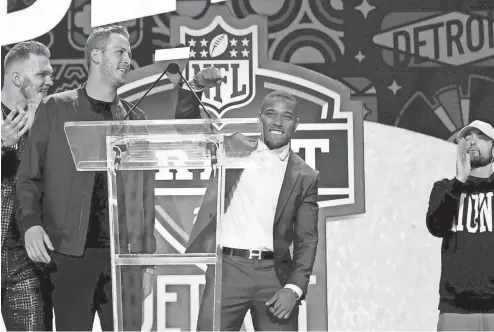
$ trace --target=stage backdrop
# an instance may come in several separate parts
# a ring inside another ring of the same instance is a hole
[[[267,21],[265,53],[258,52],[259,59],[289,63],[299,70],[304,67],[331,79],[327,81],[314,74],[285,73],[304,78],[314,78],[314,83],[331,90],[336,80],[349,88],[351,101],[362,101],[365,123],[365,214],[343,219],[337,215],[362,211],[358,196],[364,194],[363,183],[355,192],[355,202],[349,211],[332,207],[336,217],[327,223],[328,301],[328,329],[431,329],[435,328],[439,263],[439,241],[426,234],[424,218],[428,196],[434,180],[454,174],[454,145],[448,144],[463,125],[475,119],[494,121],[492,108],[494,29],[492,21],[492,2],[480,0],[419,0],[415,1],[371,0],[232,0],[215,6],[204,0],[178,1],[177,12],[122,22],[129,28],[134,57],[133,70],[153,63],[152,53],[166,42],[182,40],[181,33],[194,39],[193,31],[206,21],[214,7],[224,7],[238,19],[261,14]],[[83,55],[84,43],[90,32],[90,0],[74,0],[66,16],[52,31],[37,39],[51,48],[56,83],[50,93],[74,88],[88,77]],[[331,159],[335,148],[338,154],[352,150],[329,141],[329,154],[324,139],[307,141],[298,136],[299,153],[308,160],[322,158],[335,163],[320,171],[342,189],[341,179],[350,179],[339,159]],[[154,118],[172,118],[168,108],[152,108],[164,98],[175,93],[163,85],[160,94],[151,97],[149,114]],[[231,102],[240,105],[250,100],[249,109],[259,102],[249,96],[255,86],[232,86]],[[314,100],[327,100],[312,90],[311,85],[302,89],[295,80],[292,86],[308,94],[313,105],[305,123],[312,123],[317,113]],[[207,47],[200,48],[202,39],[193,46],[195,54],[188,73],[202,65],[199,56],[209,61]],[[228,49],[226,55],[252,57],[253,46],[248,38],[244,45],[239,38],[238,45],[246,48]],[[27,7],[36,0],[8,0],[9,12]],[[244,61],[229,69],[230,79],[255,65]],[[359,141],[354,141],[354,173],[357,177],[364,161],[358,159]],[[358,112],[349,106],[346,114],[351,114],[358,134]],[[290,82],[270,77],[267,83],[290,86]],[[228,116],[239,116],[234,108],[215,111]],[[211,92],[210,108],[218,107],[217,92]],[[173,20],[184,22],[185,28],[179,32]],[[270,86],[256,86],[256,92],[269,91]],[[126,97],[135,98],[132,88],[126,87]],[[231,27],[241,31],[242,27],[225,19]],[[163,181],[170,180],[170,174],[160,174]],[[2,47],[2,61],[9,47]],[[318,276],[314,281],[318,288],[321,284]],[[334,109],[328,99],[327,110]],[[259,82],[265,82],[260,70]],[[318,261],[324,255],[318,252]]]

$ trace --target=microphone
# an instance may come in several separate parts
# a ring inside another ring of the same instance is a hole
[[[127,113],[123,120],[126,120],[133,113],[136,108],[155,86],[159,82],[163,76],[167,73],[174,75],[178,74],[183,81],[188,87],[200,105],[203,109],[209,119],[212,120],[212,118],[204,105],[198,96],[187,81],[181,72],[180,67],[176,62],[178,60],[171,60],[175,61],[168,64],[165,69],[155,82],[149,87],[143,95],[133,106]],[[215,174],[217,162],[217,147],[216,143],[212,142],[206,143],[206,148],[209,152],[211,156],[211,166],[213,169],[213,173]],[[162,49],[169,49],[182,48],[186,47],[184,44],[180,43],[175,45],[170,44],[166,44]],[[214,131],[214,127],[210,122],[210,128],[213,133]],[[166,59],[162,59],[161,61],[170,61],[170,58]]]
[[[136,108],[140,103],[148,94],[161,79],[164,75],[168,72],[172,74],[176,74],[178,72],[182,78],[179,66],[175,63],[170,63],[154,83],[148,88],[144,94],[128,112],[124,118],[124,120],[128,119],[129,116],[133,113]],[[163,49],[170,49],[186,47],[185,45],[180,43],[180,44],[175,45],[169,44],[164,45]]]

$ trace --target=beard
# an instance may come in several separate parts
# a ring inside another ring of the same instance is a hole
[[[100,69],[101,73],[101,77],[105,79],[106,81],[111,83],[115,88],[118,88],[125,84],[125,80],[120,79],[117,75],[117,70],[113,64],[105,57],[103,57],[103,59],[102,64]]]
[[[479,154],[480,155],[471,156],[470,163],[471,167],[474,168],[478,168],[486,166],[492,163],[493,159],[493,156],[492,151],[487,157]]]

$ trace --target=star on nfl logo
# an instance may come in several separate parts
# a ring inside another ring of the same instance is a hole
[[[190,59],[185,74],[186,79],[190,79],[202,69],[213,66],[219,69],[223,78],[223,84],[212,89],[204,90],[202,100],[208,111],[220,118],[226,114],[229,110],[247,105],[254,99],[256,88],[255,72],[258,67],[258,33],[257,26],[252,26],[245,29],[237,29],[228,25],[221,16],[217,16],[208,27],[196,31],[185,26],[180,28],[180,41],[190,48]]]

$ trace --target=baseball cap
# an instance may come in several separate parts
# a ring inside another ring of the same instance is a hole
[[[473,121],[473,122],[461,129],[458,135],[459,138],[463,137],[468,131],[474,128],[478,129],[493,140],[494,140],[494,128],[488,123],[478,120]]]

